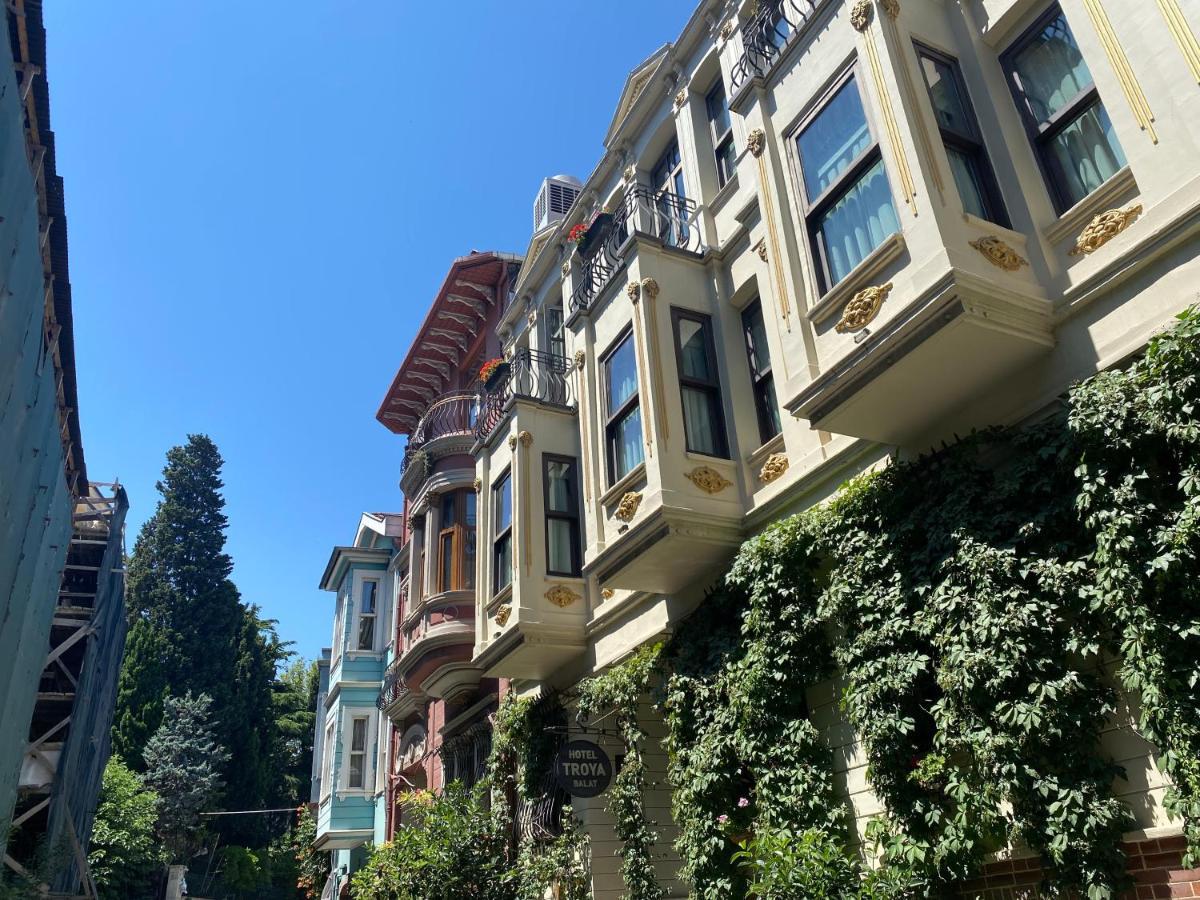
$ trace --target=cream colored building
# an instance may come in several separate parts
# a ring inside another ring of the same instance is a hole
[[[1200,212],[1200,5],[1193,0],[752,0],[738,5],[712,0],[696,9],[680,33],[630,74],[604,141],[604,153],[567,216],[535,233],[498,333],[513,368],[502,390],[486,402],[474,449],[480,493],[475,663],[489,677],[511,678],[517,692],[564,689],[666,633],[697,604],[742,540],[782,516],[823,501],[850,475],[976,427],[1019,423],[1044,411],[1072,382],[1134,355],[1197,295]],[[1162,808],[1163,781],[1145,742],[1119,724],[1107,737],[1110,751],[1132,774],[1121,786],[1142,828],[1131,841],[1179,833]],[[829,683],[811,691],[811,706],[834,746],[860,822],[877,809]],[[615,898],[622,892],[610,823],[601,798],[575,804],[591,833],[596,897]],[[647,806],[660,823],[664,853],[672,838],[663,753],[649,752],[660,785]],[[687,896],[668,857],[660,869],[671,896]],[[584,248],[567,241],[572,228],[597,216]]]

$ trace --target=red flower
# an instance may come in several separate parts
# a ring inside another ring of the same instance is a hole
[[[504,361],[502,358],[493,358],[483,364],[479,372],[479,379],[486,382]]]
[[[581,222],[572,227],[568,234],[568,240],[577,245],[582,242],[586,235],[589,227]]]

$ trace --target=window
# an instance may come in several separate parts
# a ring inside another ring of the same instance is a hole
[[[765,443],[780,433],[781,425],[773,381],[773,375],[765,331],[765,325],[760,301],[756,299],[742,312],[742,323],[761,442]]]
[[[1002,60],[1009,77],[1010,87],[1059,213],[1063,212],[1101,185],[1126,164],[1125,156],[1062,10],[1056,4],[1002,56]]]
[[[547,348],[552,355],[565,358],[566,354],[563,310],[561,306],[549,306],[545,308],[546,318]]]
[[[510,584],[512,579],[512,508],[511,471],[504,474],[492,488],[494,522],[493,581],[493,592],[497,593]]]
[[[1009,223],[961,73],[957,61],[918,44],[916,48],[922,71],[953,175],[965,212],[1007,227]]]
[[[358,635],[357,650],[373,650],[375,641],[375,625],[377,614],[378,581],[367,579],[362,582],[362,587],[358,621]]]
[[[369,718],[364,716],[354,716],[351,721],[351,736],[348,759],[348,779],[347,784],[350,789],[361,789],[365,787],[366,754],[369,723]]]
[[[795,140],[807,205],[807,220],[823,291],[832,288],[890,235],[900,230],[879,147],[870,129],[855,76],[851,73],[835,87],[825,105],[804,125]]]
[[[617,482],[643,461],[642,429],[635,352],[632,332],[628,331],[604,360],[606,403],[606,439],[609,483]]]
[[[723,82],[719,76],[717,81],[706,97],[706,107],[715,159],[719,186],[723,188],[733,176],[735,169],[736,152],[734,145],[730,114]]]
[[[708,316],[673,308],[672,315],[687,451],[726,458],[728,451],[721,407],[721,395],[712,335],[711,320]]]
[[[339,594],[335,610],[335,617],[332,650],[332,658],[336,659],[341,656],[344,630],[344,621],[347,613],[346,599],[347,595],[345,587]]]
[[[441,497],[440,518],[438,540],[438,592],[474,589],[476,525],[476,495],[471,488],[444,493]]]
[[[685,203],[686,193],[682,164],[678,141],[673,139],[654,168],[652,174],[652,182],[656,195],[658,218],[658,235],[666,244],[682,246],[687,243],[689,233],[687,224]]]
[[[580,571],[580,537],[577,464],[572,458],[543,454],[546,531],[547,571],[550,575],[577,576]]]
[[[335,736],[335,721],[331,719],[327,722],[322,750],[321,780],[321,798],[323,799],[331,793],[333,785],[332,761]]]

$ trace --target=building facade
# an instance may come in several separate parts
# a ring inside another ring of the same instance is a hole
[[[1200,107],[1200,8],[1184,0],[1124,5],[1100,0],[704,0],[672,41],[630,73],[605,136],[603,155],[585,183],[568,181],[572,204],[560,216],[539,215],[516,279],[504,291],[472,293],[455,309],[444,287],[432,312],[461,313],[463,330],[427,320],[380,413],[381,421],[409,438],[404,481],[412,549],[407,620],[452,601],[457,624],[473,597],[473,650],[445,654],[481,685],[497,681],[521,695],[570,697],[572,686],[667,635],[698,606],[742,542],[784,516],[821,504],[847,479],[975,429],[1036,421],[1075,381],[1130,360],[1196,296],[1200,163],[1193,115]],[[1189,880],[1178,864],[1181,826],[1162,806],[1166,784],[1152,747],[1125,716],[1105,731],[1105,750],[1132,775],[1113,784],[1137,821],[1125,838],[1133,852],[1158,853],[1162,871],[1139,879],[1152,893]],[[860,835],[880,807],[867,782],[865,758],[841,716],[832,683],[810,690],[810,714],[830,745]],[[658,875],[671,898],[688,895],[676,874],[662,722],[646,702],[648,814],[660,823]],[[602,797],[572,799],[591,841],[593,894],[615,900],[623,891],[612,821]],[[404,738],[419,708],[405,674],[384,691],[400,741],[392,753],[407,773],[437,720]],[[460,519],[444,496],[470,497],[470,531],[455,533]],[[504,361],[481,386],[464,377],[494,355]],[[612,736],[601,734],[611,756],[624,751]]]

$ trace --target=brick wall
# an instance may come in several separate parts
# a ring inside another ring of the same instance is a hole
[[[1149,898],[1200,897],[1200,869],[1183,869],[1181,863],[1184,840],[1181,836],[1123,842],[1128,861],[1128,869],[1136,887],[1122,895],[1122,900],[1145,900]],[[986,865],[984,876],[965,884],[961,896],[973,900],[1030,900],[1044,896],[1036,890],[1043,874],[1037,857],[998,861]]]

